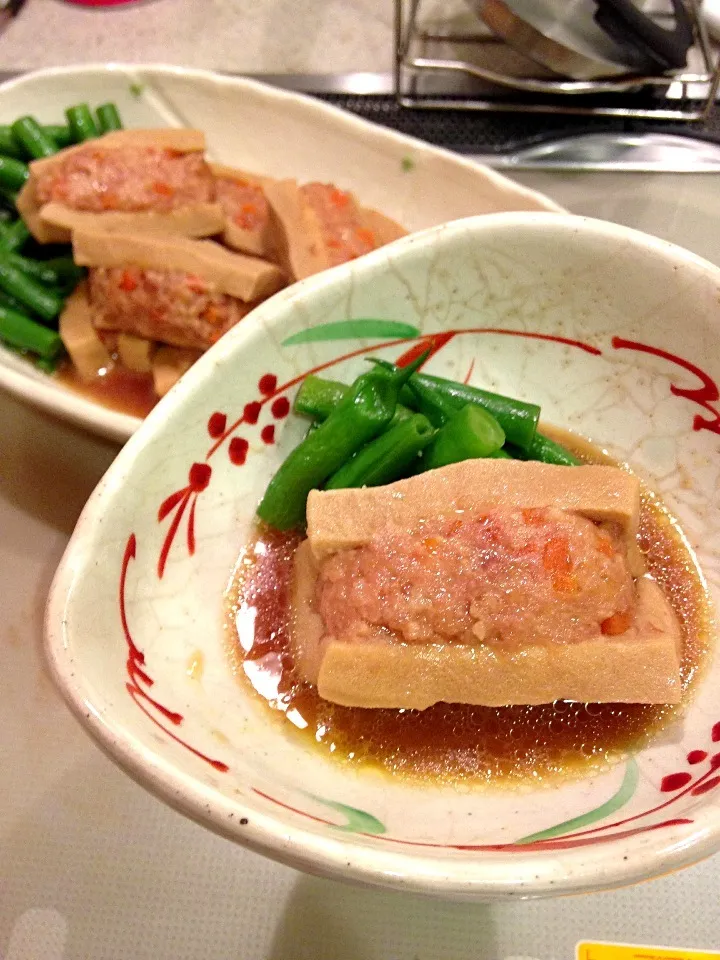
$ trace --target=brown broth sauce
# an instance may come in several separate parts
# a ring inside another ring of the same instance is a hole
[[[78,375],[71,362],[63,364],[55,375],[57,379],[62,385],[85,398],[117,412],[144,419],[158,401],[153,384],[152,374],[136,373],[118,365],[114,365],[107,371],[88,381],[83,381]]]
[[[574,778],[613,763],[640,746],[677,717],[685,705],[707,648],[711,621],[708,599],[695,560],[675,521],[652,493],[643,489],[639,537],[650,571],[666,592],[681,622],[684,644],[682,668],[683,703],[677,706],[628,704],[584,704],[562,701],[545,705],[496,708],[440,703],[423,711],[349,708],[321,700],[315,687],[304,682],[294,672],[288,628],[290,575],[298,536],[260,528],[238,562],[228,594],[227,639],[232,668],[244,687],[253,689],[262,703],[283,721],[285,732],[338,759],[421,781],[465,781],[477,784],[509,785],[556,782],[558,778]],[[572,448],[585,462],[614,462],[602,452],[573,435],[553,429],[554,438]]]

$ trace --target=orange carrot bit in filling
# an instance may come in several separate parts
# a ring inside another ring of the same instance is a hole
[[[201,294],[207,292],[207,285],[204,280],[196,275],[188,274],[187,277],[187,285],[190,290],[195,293]]]
[[[136,278],[132,273],[132,272],[126,269],[123,273],[119,283],[119,288],[125,292],[131,292],[138,288],[138,282]]]
[[[442,538],[438,537],[431,536],[426,538],[422,541],[424,545],[430,553],[435,554],[442,543]]]
[[[356,229],[356,237],[361,242],[373,248],[376,244],[376,239],[374,233],[368,228],[361,227]]]
[[[614,556],[615,550],[609,537],[598,530],[596,545],[597,550],[608,558],[612,558]]]
[[[330,200],[337,208],[342,208],[348,205],[350,201],[350,197],[349,194],[337,188],[333,188],[330,194]]]
[[[630,628],[632,620],[631,610],[627,610],[616,613],[601,622],[600,628],[603,635],[610,636],[616,636],[624,634]]]
[[[553,537],[546,542],[543,552],[543,566],[546,571],[552,573],[568,573],[572,571],[573,565],[569,550],[569,540],[567,536],[562,535]]]

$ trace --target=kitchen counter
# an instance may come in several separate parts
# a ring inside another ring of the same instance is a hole
[[[245,73],[329,73],[365,70],[387,72],[392,68],[392,0],[197,0],[147,0],[122,8],[86,8],[58,0],[27,0],[25,7],[0,38],[0,70],[27,69],[64,64],[106,61],[159,62]]]

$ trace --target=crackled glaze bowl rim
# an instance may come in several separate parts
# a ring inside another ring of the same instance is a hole
[[[244,802],[224,797],[114,725],[111,717],[101,715],[86,696],[87,690],[66,645],[64,633],[67,600],[78,568],[88,559],[83,555],[86,531],[98,523],[108,498],[124,485],[141,450],[161,432],[177,400],[207,387],[215,357],[231,357],[239,348],[232,333],[200,360],[185,378],[152,412],[139,432],[130,440],[87,503],[53,582],[46,613],[46,647],[54,678],[74,713],[108,755],[140,783],[182,813],[221,834],[289,864],[308,871],[364,883],[456,898],[489,899],[512,896],[556,895],[626,885],[697,862],[720,848],[720,806],[705,802],[696,812],[692,836],[667,834],[655,841],[650,834],[573,850],[539,850],[471,862],[445,859],[432,853],[409,857],[396,848],[385,851],[360,846],[347,836],[312,834],[286,821],[281,808],[272,816]],[[412,235],[393,246],[393,262],[412,249],[432,247],[458,234],[487,233],[502,224],[531,224],[588,232],[596,237],[633,245],[665,258],[676,267],[687,266],[710,276],[720,286],[720,269],[684,249],[628,228],[588,218],[539,213],[503,213],[469,218]],[[241,345],[250,334],[250,324],[265,327],[275,313],[284,311],[287,305],[344,283],[350,270],[361,271],[364,280],[384,270],[386,255],[383,249],[351,265],[308,279],[282,292],[245,320]],[[535,879],[520,890],[510,878],[521,863],[526,876],[533,871]],[[251,823],[241,828],[239,821],[247,816]]]

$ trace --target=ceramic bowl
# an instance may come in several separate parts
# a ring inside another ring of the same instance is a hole
[[[648,747],[586,779],[512,793],[437,785],[419,786],[336,762],[299,743],[233,678],[223,647],[223,594],[236,558],[249,537],[255,507],[276,467],[306,429],[277,399],[292,400],[299,378],[313,369],[350,381],[371,354],[393,359],[419,343],[434,346],[429,370],[541,403],[546,421],[578,431],[633,466],[678,516],[717,598],[720,575],[718,506],[720,422],[720,270],[685,251],[629,229],[576,217],[542,213],[493,215],[457,221],[410,237],[357,262],[300,283],[263,304],[200,360],[131,438],[88,503],[57,573],[46,612],[47,649],[57,683],[83,725],[120,766],[165,801],[211,829],[301,869],[372,884],[459,898],[523,897],[604,888],[641,880],[693,862],[720,847],[720,662],[709,663],[685,715]],[[205,665],[200,680],[187,667],[199,650]]]
[[[9,123],[28,113],[47,123],[62,123],[67,106],[90,99],[93,105],[110,101],[117,104],[126,127],[196,126],[205,132],[210,160],[278,178],[331,182],[356,192],[363,202],[396,219],[410,231],[424,229],[454,218],[489,212],[520,210],[560,210],[551,200],[458,155],[369,122],[316,99],[243,78],[224,76],[207,71],[159,65],[102,64],[43,69],[0,85],[0,123]],[[0,387],[17,394],[29,402],[100,435],[124,442],[140,425],[141,419],[98,403],[65,386],[0,344]]]

